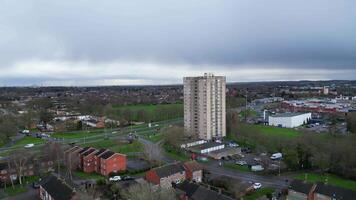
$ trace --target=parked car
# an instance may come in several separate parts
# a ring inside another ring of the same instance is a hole
[[[264,169],[265,168],[261,165],[253,165],[255,166],[251,166],[251,171],[256,172],[263,171]]]
[[[34,144],[32,143],[28,144],[27,144],[23,147],[27,148],[31,148],[34,147]]]
[[[33,188],[36,189],[40,188],[40,184],[37,182],[33,182],[32,185]]]
[[[239,165],[244,166],[242,165],[247,165],[247,163],[248,162],[244,161],[240,160],[242,161],[236,161],[236,164]]]
[[[255,190],[257,189],[260,189],[262,186],[262,184],[260,183],[255,183],[254,182],[253,187]]]
[[[122,176],[120,180],[125,181],[129,180],[133,180],[136,178],[129,176]]]
[[[269,157],[273,160],[281,159],[282,157],[282,153],[275,153],[271,155],[273,156]]]
[[[109,181],[116,182],[121,180],[121,177],[119,176],[112,176],[114,177],[110,177],[109,180]]]

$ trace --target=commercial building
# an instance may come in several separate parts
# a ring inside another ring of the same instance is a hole
[[[269,116],[268,120],[268,124],[271,126],[275,126],[288,128],[292,128],[300,126],[307,123],[311,118],[311,113],[282,113],[271,116]]]
[[[199,145],[198,145],[188,148],[191,151],[195,153],[203,154],[207,154],[207,153],[220,150],[225,148],[225,144],[221,143],[213,142],[208,142],[210,143],[206,143]]]
[[[184,77],[184,126],[186,131],[197,136],[198,138],[206,140],[211,140],[215,138],[220,138],[226,136],[226,118],[225,120],[226,107],[225,103],[226,79],[224,76],[215,76],[212,74],[205,73],[204,76],[192,77]]]

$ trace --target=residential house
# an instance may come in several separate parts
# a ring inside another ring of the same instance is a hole
[[[104,175],[105,176],[109,175],[112,172],[126,171],[126,155],[117,153],[111,151],[107,151],[100,155],[100,174]]]
[[[94,148],[90,147],[85,147],[80,151],[78,152],[79,158],[78,168],[82,170],[83,170],[83,164],[84,164],[83,160],[84,154],[85,156],[87,151],[88,152],[95,150]]]
[[[77,160],[73,162],[79,163],[79,152],[80,152],[84,149],[78,146],[74,146],[74,147],[67,149],[64,153],[64,157],[65,163],[68,163],[70,161]]]
[[[181,200],[232,200],[234,199],[230,197],[223,194],[221,194],[221,190],[217,191],[212,190],[203,186],[199,185],[198,184],[185,181],[185,182],[182,183],[175,186],[176,191],[179,196]]]
[[[101,149],[97,151],[94,155],[94,156],[95,172],[98,173],[102,172],[101,171],[100,167],[101,165],[100,160],[101,162],[100,156],[106,152],[106,151],[110,151],[106,149]]]
[[[316,185],[299,180],[293,180],[290,185],[289,188],[288,193],[287,200],[309,200],[313,198],[313,192],[315,189]]]
[[[356,191],[343,188],[325,184],[319,182],[315,184],[305,182],[296,180],[294,180],[290,185],[290,187],[288,193],[287,200],[354,200],[356,196]]]
[[[95,164],[95,160],[94,156],[98,151],[96,149],[92,148],[93,149],[90,149],[84,153],[82,155],[83,164],[82,168],[84,172],[89,173],[94,172],[96,167]]]
[[[313,200],[355,200],[356,198],[356,191],[354,190],[345,189],[343,188],[325,184],[321,183],[317,183],[316,189],[315,189],[314,193]]]
[[[203,169],[201,165],[195,161],[189,161],[185,163],[184,162],[183,166],[185,170],[186,174],[186,180],[190,180],[196,182],[202,182],[203,174]]]
[[[78,200],[75,190],[72,188],[62,180],[55,176],[51,175],[42,180],[40,183],[39,194],[39,196],[41,200]]]
[[[185,180],[186,178],[186,173],[184,168],[182,164],[180,163],[174,163],[176,164],[171,164],[149,170],[146,174],[146,179],[147,181],[156,185],[160,185],[161,187],[168,188],[172,186],[172,183],[178,183]]]

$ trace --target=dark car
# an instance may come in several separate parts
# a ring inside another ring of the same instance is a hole
[[[32,185],[32,186],[34,189],[38,189],[40,186],[41,185],[37,182],[33,182]]]
[[[135,178],[134,177],[126,176],[122,176],[121,179],[123,181],[131,180],[135,180]]]

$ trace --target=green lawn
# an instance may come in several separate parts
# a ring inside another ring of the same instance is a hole
[[[72,173],[74,174],[73,175],[81,179],[93,179],[97,180],[100,179],[105,178],[105,177],[99,174],[93,173],[87,173],[80,171],[76,171]]]
[[[80,146],[90,146],[98,149],[102,148],[106,148],[118,153],[123,153],[138,152],[142,152],[143,150],[143,146],[140,142],[136,141],[135,141],[131,144],[126,143],[124,144],[114,140],[113,140],[108,139],[104,140],[97,142],[83,144]]]
[[[190,160],[189,156],[184,153],[183,151],[179,151],[167,145],[163,145],[163,147],[166,153],[166,155],[172,159],[179,161],[186,161]]]
[[[271,126],[258,125],[250,124],[245,124],[244,126],[252,131],[259,132],[266,135],[278,136],[282,137],[293,138],[297,137],[301,134],[297,130],[288,128],[283,128]]]
[[[229,169],[231,169],[236,170],[244,172],[251,172],[251,171],[247,165],[243,165],[243,166],[232,163],[226,163],[222,166]]]
[[[39,138],[37,138],[29,136],[25,136],[25,137],[21,139],[14,143],[16,144],[12,145],[15,147],[24,146],[27,144],[28,144],[32,143],[36,145],[37,144],[43,144],[45,141],[43,139]]]
[[[131,111],[133,116],[132,115],[132,120],[137,121],[158,121],[170,119],[178,118],[183,116],[183,104],[181,103],[177,103],[173,104],[159,104],[155,105],[151,104],[146,104],[124,105],[113,105],[113,107],[116,111],[116,115],[119,117],[123,116],[125,111]],[[141,110],[145,111],[146,115],[146,120],[140,119],[137,113]]]
[[[148,134],[144,135],[145,138],[155,143],[161,140],[162,140],[164,135],[162,133],[158,133],[156,134]]]
[[[11,185],[8,185],[6,189],[3,190],[10,196],[15,196],[22,193],[27,192],[28,188],[27,190],[26,186],[19,185],[15,185],[13,189]]]
[[[247,194],[244,198],[244,200],[255,200],[264,196],[265,196],[265,195],[270,193],[270,194],[274,192],[274,189],[272,188],[261,188],[251,193]]]
[[[344,179],[340,177],[334,175],[328,174],[320,175],[322,174],[311,173],[307,173],[307,182],[315,183],[316,182],[325,182],[326,179],[328,179],[328,184],[344,188],[354,190],[356,190],[356,181]],[[305,173],[295,176],[295,178],[301,180],[305,180]]]
[[[103,134],[105,130],[103,129],[96,129],[98,130],[82,131],[71,132],[61,133],[53,133],[51,136],[51,137],[65,139],[79,139],[81,138],[93,136]]]

